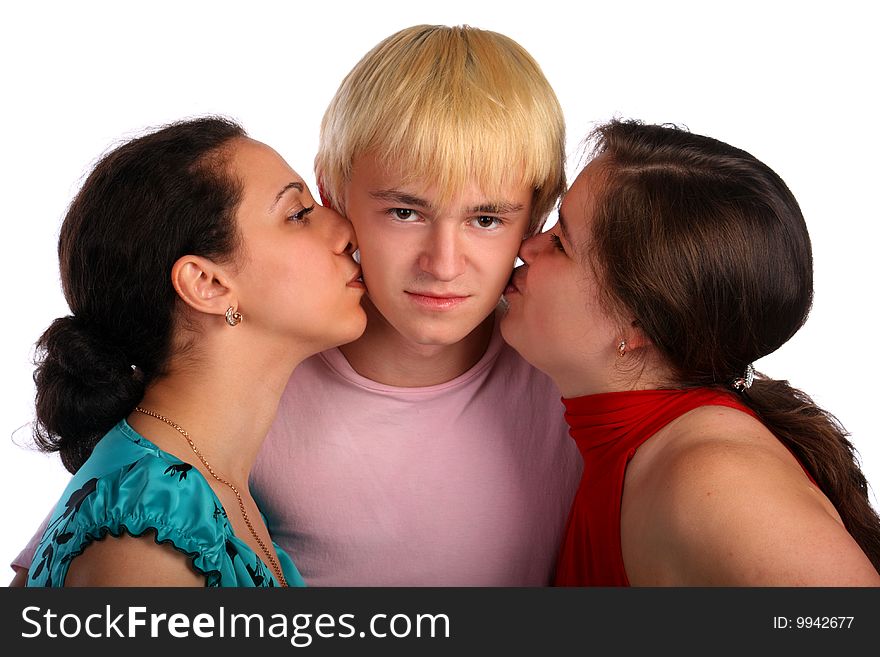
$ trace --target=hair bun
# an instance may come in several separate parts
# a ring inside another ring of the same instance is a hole
[[[34,431],[36,441],[43,449],[60,452],[65,467],[73,473],[90,453],[96,443],[114,424],[127,415],[143,396],[144,388],[141,377],[136,376],[123,350],[95,333],[85,322],[73,315],[55,320],[37,342],[34,379],[37,388],[36,401],[37,422]]]
[[[114,383],[120,383],[131,376],[131,366],[124,352],[93,332],[84,321],[74,316],[68,316],[56,319],[44,333],[37,344],[38,353],[43,357],[38,359],[45,364],[52,363],[66,376],[86,387],[99,387]]]

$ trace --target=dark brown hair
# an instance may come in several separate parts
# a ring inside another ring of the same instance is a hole
[[[188,253],[221,260],[232,256],[238,244],[235,214],[241,195],[240,184],[227,172],[224,146],[233,139],[246,136],[242,128],[228,119],[208,117],[175,123],[121,145],[101,158],[72,202],[62,224],[58,246],[62,287],[72,314],[55,320],[37,342],[35,441],[43,451],[58,451],[66,468],[74,473],[87,459],[98,440],[140,401],[148,384],[163,374],[170,355],[177,297],[169,276],[175,260]]]
[[[647,125],[632,121],[614,121],[595,130],[596,155],[602,154],[590,257],[605,285],[610,307],[628,311],[671,367],[675,387],[730,386],[752,362],[776,350],[794,335],[807,319],[813,296],[812,248],[806,225],[797,201],[780,176],[749,153],[714,139],[669,126]],[[808,395],[784,382],[759,375],[741,398],[802,463],[839,512],[847,529],[880,571],[880,519],[869,503],[867,483],[846,432],[835,417],[815,405]]]

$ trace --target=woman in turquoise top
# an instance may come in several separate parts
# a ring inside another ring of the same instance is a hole
[[[55,320],[38,342],[35,438],[45,451],[57,451],[73,476],[51,518],[28,575],[28,586],[304,586],[292,560],[271,541],[264,521],[248,489],[248,475],[291,372],[305,357],[359,337],[367,321],[359,303],[364,290],[352,253],[356,246],[350,224],[336,213],[317,205],[301,179],[272,148],[248,138],[238,124],[214,117],[175,123],[126,143],[101,158],[72,203],[62,225],[58,246],[63,287],[72,315]]]

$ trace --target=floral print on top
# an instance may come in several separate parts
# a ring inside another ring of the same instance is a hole
[[[35,554],[28,576],[27,586],[62,587],[70,564],[93,540],[102,540],[107,534],[140,536],[154,530],[156,543],[167,543],[190,558],[193,569],[204,575],[206,587],[273,587],[279,585],[271,570],[249,546],[235,535],[222,504],[202,474],[192,466],[163,451],[135,431],[125,420],[121,420],[99,442],[90,457],[73,477],[55,510]],[[288,555],[273,542],[284,576],[290,586],[305,586],[303,579]]]

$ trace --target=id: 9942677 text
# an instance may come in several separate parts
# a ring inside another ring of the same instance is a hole
[[[795,617],[773,616],[773,629],[851,629],[854,621],[854,616],[801,616]]]

